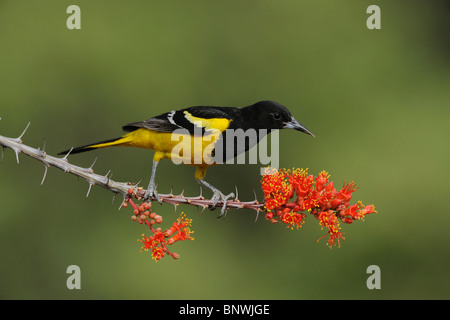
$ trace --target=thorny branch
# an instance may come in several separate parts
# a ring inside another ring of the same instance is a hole
[[[139,200],[143,198],[145,190],[135,184],[122,182],[116,182],[109,177],[109,172],[105,175],[101,175],[94,173],[93,167],[96,161],[88,168],[81,167],[68,162],[68,158],[70,152],[61,158],[48,155],[45,151],[45,140],[43,148],[35,148],[28,146],[23,143],[22,138],[26,132],[30,124],[29,122],[20,136],[16,138],[11,138],[0,135],[0,145],[2,149],[1,159],[3,159],[4,148],[8,148],[15,152],[17,163],[19,163],[19,154],[24,154],[37,160],[44,164],[45,170],[41,185],[45,182],[46,175],[49,167],[54,167],[66,172],[85,179],[89,185],[87,196],[89,195],[92,186],[97,185],[102,187],[116,194],[120,194],[125,199],[131,197]],[[174,205],[176,207],[181,204],[191,205],[199,207],[203,210],[212,206],[212,200],[203,198],[201,191],[199,196],[193,197],[184,196],[184,192],[178,195],[174,195],[172,191],[168,194],[159,194],[161,201],[167,203]],[[227,209],[232,208],[239,209],[241,208],[252,209],[258,212],[264,209],[264,203],[258,202],[255,194],[255,200],[246,202],[238,201],[236,189],[236,199],[226,201]],[[220,202],[215,206],[222,207],[224,203]],[[130,188],[133,189],[133,193],[129,193]]]
[[[244,202],[238,201],[236,189],[236,199],[226,201],[226,209],[233,208],[239,209],[244,208],[255,210],[258,216],[260,211],[265,212],[265,219],[273,223],[281,223],[292,229],[300,229],[306,216],[311,215],[317,219],[321,228],[327,230],[327,234],[319,239],[328,236],[327,244],[331,249],[345,239],[341,230],[340,222],[350,224],[357,220],[363,220],[366,215],[377,212],[374,205],[364,206],[360,200],[356,204],[350,205],[352,194],[359,188],[353,183],[344,183],[342,189],[335,189],[333,181],[329,180],[330,175],[324,170],[316,176],[308,173],[308,169],[275,169],[267,168],[266,172],[261,179],[261,185],[264,196],[264,201],[260,203],[256,198],[252,201]],[[142,235],[142,239],[137,240],[142,243],[142,250],[151,251],[153,260],[158,261],[167,254],[176,259],[180,256],[176,253],[169,251],[168,247],[177,241],[192,240],[191,220],[182,213],[172,226],[163,231],[158,225],[162,222],[162,217],[152,211],[152,199],[143,200],[145,190],[136,184],[112,181],[108,172],[105,176],[94,173],[93,166],[95,162],[89,167],[85,168],[69,163],[68,158],[70,152],[61,158],[50,156],[45,151],[45,147],[36,149],[23,144],[22,138],[29,127],[29,123],[20,136],[16,138],[5,137],[0,135],[0,145],[2,149],[9,148],[14,151],[18,164],[20,152],[45,164],[45,170],[41,185],[44,181],[49,167],[54,167],[82,178],[89,183],[88,195],[93,185],[98,185],[124,197],[120,207],[131,206],[133,211],[131,220],[147,226],[152,234],[151,236]],[[200,190],[200,195],[195,197],[186,197],[183,192],[175,196],[172,191],[168,194],[159,194],[160,201],[174,205],[175,209],[181,204],[185,204],[200,207],[204,210],[213,206],[213,201],[203,197]],[[223,207],[223,202],[219,202],[216,206]],[[137,199],[139,203],[135,203],[132,199]]]

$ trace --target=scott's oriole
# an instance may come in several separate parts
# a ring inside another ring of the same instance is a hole
[[[274,130],[287,128],[297,130],[315,136],[296,120],[287,108],[277,102],[269,101],[262,101],[243,108],[231,107],[197,106],[172,111],[159,115],[147,120],[128,124],[122,127],[124,131],[130,132],[121,137],[107,140],[83,146],[64,151],[58,154],[73,154],[106,147],[117,146],[125,146],[151,149],[155,151],[150,182],[145,195],[145,200],[151,200],[153,196],[157,201],[161,201],[156,191],[155,176],[157,165],[161,159],[166,158],[196,167],[195,178],[202,185],[210,189],[213,193],[213,201],[214,207],[219,200],[223,201],[221,216],[226,210],[226,201],[231,197],[235,197],[232,193],[226,196],[216,188],[204,180],[207,168],[212,165],[222,163],[246,151],[255,145],[267,134]],[[254,132],[254,139],[250,139],[249,131]],[[241,136],[237,134],[238,130]]]

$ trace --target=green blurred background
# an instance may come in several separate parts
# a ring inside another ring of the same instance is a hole
[[[216,219],[217,212],[202,213],[193,207],[179,207],[193,219],[195,241],[174,244],[173,250],[182,256],[178,261],[168,257],[155,264],[148,253],[140,253],[137,240],[146,228],[130,221],[131,210],[117,210],[121,202],[104,189],[94,187],[86,199],[87,183],[56,169],[50,169],[43,187],[39,185],[45,168],[35,160],[22,156],[18,166],[11,150],[6,150],[0,166],[0,298],[11,299],[450,299],[449,271],[450,266],[448,198],[450,117],[449,6],[447,1],[206,1],[0,1],[0,135],[17,137],[30,120],[31,126],[23,142],[38,148],[46,138],[48,153],[53,155],[67,148],[121,135],[121,125],[148,118],[173,109],[193,105],[245,106],[267,98],[286,105],[298,120],[316,134],[316,138],[288,130],[280,131],[280,167],[307,167],[314,175],[326,169],[337,185],[353,179],[360,187],[353,200],[375,205],[379,213],[367,217],[365,221],[343,226],[347,241],[332,250],[316,240],[325,233],[311,216],[299,231],[291,231],[260,218],[256,223],[254,211],[230,211],[226,219]],[[89,166],[97,155],[96,172],[103,174],[112,169],[114,180],[149,182],[152,153],[146,150],[113,148],[69,157],[72,163]],[[259,165],[227,165],[208,170],[207,180],[226,192],[238,185],[241,200],[251,200],[255,188],[259,192]],[[184,188],[187,195],[197,195],[199,188],[193,177],[194,169],[164,161],[158,169],[159,192],[166,193],[173,184],[176,193]],[[66,289],[66,268],[73,263],[81,268],[81,290]],[[81,7],[81,30],[66,29],[67,7],[73,3]],[[373,3],[381,7],[381,30],[366,29],[367,7]],[[381,290],[366,289],[367,267],[374,264],[381,268]],[[176,218],[171,205],[155,206],[168,224]]]

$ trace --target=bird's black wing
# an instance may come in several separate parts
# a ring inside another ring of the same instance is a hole
[[[124,131],[131,132],[136,130],[140,128],[144,128],[156,131],[170,133],[178,129],[183,128],[175,123],[176,122],[171,121],[172,117],[172,113],[177,111],[173,111],[171,112],[165,113],[144,121],[134,122],[123,126],[122,128]]]
[[[130,132],[140,128],[144,128],[156,131],[171,133],[178,129],[188,130],[190,134],[205,134],[205,128],[197,126],[195,118],[202,119],[222,118],[232,120],[232,113],[235,108],[219,107],[196,106],[178,110],[176,110],[162,114],[147,120],[128,124],[123,126],[123,130]]]

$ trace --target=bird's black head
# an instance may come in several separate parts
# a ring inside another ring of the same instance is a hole
[[[267,129],[271,130],[288,128],[289,129],[294,129],[308,134],[314,136],[311,132],[302,125],[295,119],[287,108],[280,104],[276,102],[272,101],[261,101],[245,108],[249,113],[249,115],[252,119],[253,126],[257,129]]]

